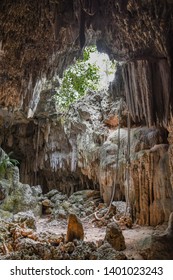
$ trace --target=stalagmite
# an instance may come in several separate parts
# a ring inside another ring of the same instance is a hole
[[[75,240],[75,239],[79,240],[83,240],[84,238],[84,233],[83,226],[80,220],[76,215],[71,213],[72,214],[69,214],[68,220],[68,224],[66,238],[66,242],[71,242]]]

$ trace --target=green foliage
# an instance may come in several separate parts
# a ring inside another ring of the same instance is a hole
[[[102,90],[108,89],[108,85],[110,81],[110,76],[114,75],[116,67],[116,61],[110,61],[107,55],[98,53],[96,46],[85,47],[82,59],[77,59],[75,63],[65,70],[62,79],[56,76],[50,81],[46,81],[44,90],[51,90],[54,95],[53,97],[58,105],[58,109],[62,110],[66,110],[70,105],[72,103],[84,96],[87,92],[91,91],[94,92]]]
[[[57,102],[60,107],[65,108],[69,107],[69,105],[78,99],[86,94],[89,90],[94,91],[98,90],[98,85],[100,77],[99,74],[99,69],[96,63],[91,64],[89,61],[90,55],[93,51],[94,53],[96,49],[95,47],[89,47],[84,50],[83,57],[83,59],[78,59],[75,64],[66,69],[63,76],[60,87],[57,92],[56,97]]]
[[[6,169],[11,166],[15,166],[19,164],[19,162],[15,159],[10,158],[10,157],[12,153],[11,151],[8,155],[6,153],[0,160],[0,174],[1,174],[5,173]]]

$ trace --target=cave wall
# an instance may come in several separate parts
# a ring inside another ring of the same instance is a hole
[[[13,152],[12,157],[18,160],[20,164],[20,179],[22,183],[34,186],[40,184],[42,187],[44,193],[54,188],[69,195],[78,190],[92,188],[90,189],[99,188],[98,184],[93,182],[92,180],[83,174],[77,164],[77,145],[76,140],[81,128],[85,128],[86,127],[79,122],[79,127],[74,126],[74,130],[73,132],[74,115],[73,111],[73,118],[69,122],[69,129],[65,125],[65,119],[64,115],[59,113],[56,108],[56,104],[51,91],[45,91],[47,90],[41,92],[41,96],[33,119],[27,119],[24,114],[11,113],[11,116],[6,117],[6,111],[2,110],[0,119],[1,123],[0,132],[0,146],[8,153]]]
[[[122,72],[127,107],[124,113],[126,119],[127,108],[131,114],[133,129],[137,126],[138,131],[132,130],[132,142],[137,144],[131,146],[133,157],[131,171],[131,178],[130,205],[134,216],[140,224],[150,224],[155,225],[168,220],[168,212],[172,211],[173,162],[172,119],[172,93],[173,25],[172,21],[173,9],[173,1],[149,0],[104,1],[94,0],[90,1],[80,0],[67,1],[49,0],[40,1],[22,0],[2,0],[0,8],[0,115],[1,145],[7,152],[13,150],[16,158],[20,160],[21,180],[32,185],[42,184],[45,191],[54,187],[69,193],[81,188],[100,188],[103,199],[108,203],[115,178],[115,156],[117,149],[117,131],[118,117],[116,99],[110,101],[108,109],[105,100],[95,95],[97,100],[84,102],[71,109],[65,124],[63,118],[59,117],[54,107],[50,111],[51,99],[48,94],[42,92],[42,87],[46,79],[50,79],[56,74],[62,74],[63,70],[73,61],[75,57],[79,57],[85,45],[96,44],[99,51],[107,52],[110,57],[123,63]],[[125,120],[122,124],[122,136],[119,173],[119,182],[116,187],[115,199],[127,199],[127,184],[125,168],[125,157],[127,142],[127,124]],[[162,135],[163,126],[169,133],[168,142],[166,137]],[[141,132],[139,125],[145,127],[146,133]]]
[[[135,122],[146,120],[148,126],[155,124],[162,124],[167,125],[170,118],[170,112],[172,102],[171,91],[171,70],[167,60],[165,59],[159,59],[155,60],[139,60],[134,62],[130,62],[124,65],[123,70],[123,74],[125,87],[126,99],[129,110],[132,117]]]
[[[13,157],[17,158],[20,162],[20,178],[23,183],[34,185],[40,184],[45,192],[55,188],[69,195],[74,192],[83,189],[99,189],[104,202],[109,205],[113,189],[115,185],[114,200],[122,200],[127,202],[128,209],[132,215],[134,221],[142,225],[156,225],[168,221],[169,215],[173,210],[173,197],[171,173],[172,168],[170,151],[172,150],[167,138],[169,132],[162,127],[149,127],[135,124],[131,118],[130,141],[130,164],[129,173],[127,173],[127,149],[129,142],[127,123],[127,107],[125,102],[114,96],[109,92],[90,93],[72,105],[66,115],[59,115],[55,110],[51,100],[48,107],[48,102],[44,102],[45,96],[49,96],[49,92],[43,92],[37,110],[37,114],[34,120],[27,120],[11,125],[0,130],[0,136],[1,146],[8,152],[13,151]],[[121,117],[119,120],[119,111],[121,105],[122,107]],[[121,127],[119,131],[118,127],[119,121]],[[47,118],[49,114],[52,118]]]
[[[40,89],[40,82],[43,82],[45,76],[52,77],[58,68],[61,74],[65,66],[71,63],[75,56],[79,53],[79,49],[75,42],[78,36],[78,27],[76,18],[73,7],[73,1],[46,1],[18,0],[16,1],[2,0],[0,8],[0,59],[0,75],[1,79],[0,92],[0,105],[12,108],[10,109],[22,108],[26,115],[32,110],[34,110],[33,100],[36,94],[39,98]]]
[[[149,150],[145,150],[142,155],[137,155],[136,160],[132,161],[131,170],[131,190],[130,194],[131,196],[130,200],[134,211],[137,223],[144,225],[153,225],[155,226],[169,220],[170,213],[173,209],[172,200],[173,202],[173,195],[171,183],[170,178],[170,171],[169,162],[170,156],[168,151],[169,147],[167,144],[157,144]]]
[[[148,124],[159,122],[168,123],[172,109],[172,87],[171,83],[172,77],[172,23],[173,3],[169,0],[151,0],[102,1],[96,0],[88,1],[82,0],[64,1],[38,1],[24,0],[20,1],[2,0],[0,11],[0,80],[0,105],[9,107],[13,110],[21,107],[27,116],[33,116],[38,102],[42,84],[46,78],[52,78],[56,72],[62,74],[63,69],[73,61],[74,57],[80,55],[82,48],[86,45],[96,43],[98,50],[106,52],[113,58],[126,63],[124,74],[128,106],[134,118],[145,118]],[[138,102],[144,99],[140,111]],[[144,86],[139,86],[139,80]],[[152,73],[156,73],[154,79]],[[135,90],[139,91],[137,96]],[[158,101],[154,102],[156,96]],[[156,113],[153,115],[153,108]],[[162,100],[164,105],[162,110]],[[170,108],[166,108],[169,103]]]
[[[8,153],[12,152],[12,158],[17,159],[20,163],[19,169],[20,171],[20,181],[25,184],[29,184],[31,186],[41,185],[44,193],[52,189],[57,189],[69,195],[78,190],[90,188],[94,188],[93,183],[75,166],[74,170],[74,154],[73,149],[64,131],[61,120],[54,122],[51,120],[42,119],[35,123],[31,121],[27,123],[21,123],[13,125],[11,127],[4,130],[0,129],[1,135],[0,140],[2,148]]]

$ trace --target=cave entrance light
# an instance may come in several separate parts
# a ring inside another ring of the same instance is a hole
[[[89,60],[91,64],[96,64],[99,70],[100,81],[99,82],[99,87],[101,90],[105,89],[107,90],[109,86],[109,85],[114,79],[116,67],[116,65],[115,61],[112,62],[107,54],[98,52],[96,49],[95,51],[90,54],[90,58]]]
[[[116,66],[116,62],[109,59],[108,55],[104,53],[100,53],[97,51],[96,46],[89,46],[84,49],[83,56],[82,58],[76,59],[75,63],[67,68],[64,72],[62,78],[57,77],[59,86],[54,88],[57,105],[62,109],[66,109],[73,103],[85,95],[89,92],[94,92],[107,91],[109,86],[110,82],[112,82],[114,78]]]

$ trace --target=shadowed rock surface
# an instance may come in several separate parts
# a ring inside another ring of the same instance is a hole
[[[156,260],[168,260],[166,259],[172,260],[173,258],[173,252],[172,248],[173,242],[173,233],[172,229],[173,225],[173,213],[171,213],[170,216],[168,226],[166,230],[163,234],[158,234],[152,235],[149,237],[140,241],[138,245],[139,250],[142,256],[146,259],[151,260],[155,259]]]

